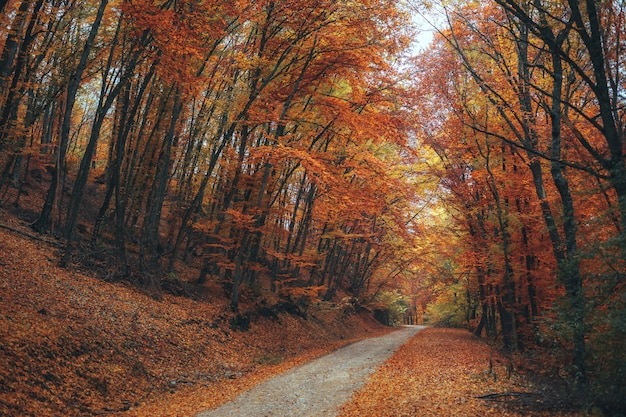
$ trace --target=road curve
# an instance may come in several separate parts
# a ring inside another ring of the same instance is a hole
[[[400,329],[384,336],[364,340],[344,347],[336,351],[300,366],[260,384],[231,401],[215,409],[199,413],[197,417],[325,417],[337,416],[339,407],[350,399],[354,391],[361,387],[369,375],[397,349],[411,337],[424,328],[424,326],[405,326]]]

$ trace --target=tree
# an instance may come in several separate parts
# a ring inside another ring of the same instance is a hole
[[[270,0],[248,2],[202,1],[126,1],[60,2],[43,0],[36,2],[12,2],[10,15],[0,66],[3,83],[13,83],[3,133],[15,138],[23,125],[33,127],[30,144],[25,139],[1,154],[30,154],[42,148],[42,163],[53,165],[54,176],[39,217],[33,226],[42,233],[61,230],[66,244],[64,261],[69,267],[74,260],[71,254],[87,241],[78,238],[91,227],[91,242],[99,252],[101,245],[114,244],[118,265],[115,275],[159,289],[162,272],[161,261],[166,254],[170,273],[174,274],[179,261],[194,262],[192,251],[204,258],[199,283],[212,275],[222,280],[230,293],[232,309],[237,311],[242,292],[269,280],[273,290],[295,297],[318,292],[329,299],[339,292],[364,297],[372,281],[380,278],[395,259],[395,248],[410,246],[410,223],[403,212],[415,195],[403,180],[409,155],[403,153],[406,131],[401,74],[390,62],[398,59],[409,41],[404,32],[409,18],[391,1],[375,0],[358,3],[317,1],[278,2]],[[33,117],[21,119],[24,106]],[[30,66],[18,69],[21,56]]]
[[[90,30],[81,53],[80,58],[68,81],[62,121],[59,146],[52,177],[52,181],[50,185],[47,197],[39,217],[33,225],[34,228],[40,232],[46,231],[50,228],[52,210],[57,203],[60,191],[59,187],[62,181],[62,173],[65,162],[65,158],[70,137],[72,115],[78,91],[82,81],[83,74],[87,67],[88,61],[109,0],[102,0],[99,4],[94,21],[91,26]]]
[[[582,386],[586,386],[587,369],[594,361],[586,352],[595,332],[588,324],[592,316],[603,313],[594,290],[600,275],[614,283],[620,280],[613,274],[622,269],[620,244],[623,228],[612,220],[620,199],[619,182],[611,178],[610,170],[621,164],[619,153],[609,151],[611,141],[600,130],[619,114],[616,94],[602,106],[613,109],[613,116],[599,117],[603,94],[618,84],[610,51],[620,50],[620,42],[604,35],[601,50],[606,69],[602,73],[584,64],[591,53],[583,37],[593,38],[596,17],[620,33],[619,8],[609,7],[605,13],[589,3],[582,12],[568,2],[553,3],[497,1],[493,4],[460,3],[446,5],[448,29],[443,30],[428,59],[434,69],[455,63],[445,80],[428,68],[423,78],[431,89],[420,103],[433,103],[433,90],[450,105],[448,109],[439,109],[429,115],[437,122],[427,121],[424,137],[442,158],[441,172],[457,210],[468,214],[459,218],[461,226],[468,231],[475,255],[467,257],[474,262],[484,316],[489,315],[487,283],[496,271],[487,243],[497,237],[501,251],[506,254],[505,236],[526,254],[514,263],[503,261],[514,267],[516,324],[523,317],[534,317],[543,308],[555,315],[563,308],[568,312],[554,319],[568,331],[559,334],[572,355],[572,375]],[[486,160],[489,143],[497,143],[501,150],[490,157],[499,166],[498,172],[485,164],[486,172],[482,174],[475,162],[477,154]],[[553,263],[557,268],[551,279],[562,286],[563,307],[558,306],[555,293],[546,289],[550,282],[537,279],[548,272]],[[494,214],[506,221],[494,237],[490,217]],[[599,250],[589,245],[591,235],[602,242]],[[485,140],[472,144],[469,138],[484,134]],[[528,186],[534,189],[534,199],[529,198]],[[544,228],[538,228],[534,219],[541,219]],[[550,244],[550,252],[541,252],[546,243]],[[508,177],[497,177],[500,170]],[[605,163],[613,157],[615,165]],[[607,186],[612,190],[608,195],[604,190]]]

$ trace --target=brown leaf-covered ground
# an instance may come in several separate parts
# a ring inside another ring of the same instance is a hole
[[[233,330],[226,300],[220,287],[207,288],[201,301],[164,294],[160,301],[128,284],[107,282],[90,276],[88,271],[58,267],[58,247],[23,235],[29,229],[0,211],[1,222],[23,233],[0,229],[0,416],[88,416],[92,415],[147,416],[189,416],[227,400],[258,382],[356,339],[388,332],[368,316],[351,313],[340,306],[326,304],[310,307],[305,319],[296,314],[264,308],[260,298],[251,299],[241,308],[250,310],[251,323],[249,331]]]
[[[128,283],[112,283],[92,276],[94,271],[58,267],[59,249],[54,241],[44,242],[21,222],[0,209],[0,223],[13,229],[0,228],[0,416],[82,416],[103,415],[129,417],[160,416],[191,416],[225,402],[262,381],[355,340],[389,332],[365,314],[355,314],[344,305],[320,304],[309,307],[305,318],[282,309],[270,309],[271,299],[265,305],[262,297],[249,297],[242,307],[251,317],[250,329],[246,331],[233,330],[227,301],[221,287],[215,283],[195,290],[196,299],[165,294],[158,300]],[[496,415],[527,416],[574,416],[559,407],[558,400],[514,372],[509,376],[508,362],[487,344],[464,331],[432,328],[423,331],[405,345],[373,375],[368,383],[343,410],[343,416],[473,416]],[[198,273],[179,266],[180,276]]]
[[[465,330],[458,329],[430,328],[422,331],[404,345],[372,375],[367,384],[354,395],[352,402],[343,407],[341,416],[378,417],[448,416],[467,417],[497,416],[572,417],[578,415],[572,411],[568,411],[550,391],[534,385],[510,368],[509,363],[488,345]]]

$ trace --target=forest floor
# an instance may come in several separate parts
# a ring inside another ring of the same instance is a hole
[[[227,416],[248,417],[269,416],[280,417],[284,416],[295,417],[333,417],[337,415],[339,407],[350,399],[354,391],[360,387],[371,373],[401,345],[423,328],[423,326],[408,326],[389,334],[351,344],[329,354],[298,367],[256,386],[229,403],[210,411],[198,415],[198,417],[222,417]]]
[[[486,343],[465,330],[415,326],[408,326],[392,333],[354,343],[262,383],[222,406],[200,414],[196,417],[255,417],[259,416],[324,417],[426,417],[457,416],[472,417],[495,416],[520,417],[572,417],[581,415],[571,407],[548,385],[535,383],[509,366],[510,362]]]
[[[356,340],[388,333],[390,329],[378,323],[366,312],[357,313],[351,304],[320,303],[306,307],[250,295],[245,298],[241,309],[250,320],[249,329],[243,331],[236,321],[237,316],[230,312],[223,288],[215,282],[202,287],[183,286],[187,295],[175,296],[164,292],[158,297],[125,282],[110,282],[76,266],[65,268],[58,267],[59,249],[55,240],[42,241],[23,223],[0,209],[0,223],[11,228],[0,227],[0,416],[190,416],[224,402],[264,380]],[[180,268],[180,275],[198,273]]]
[[[573,417],[579,415],[551,385],[539,382],[531,375],[523,375],[521,370],[511,366],[511,362],[488,344],[463,329],[451,329],[430,327],[420,332],[397,350],[369,379],[367,383],[354,395],[351,401],[342,407],[340,417],[411,417],[415,416],[428,417],[452,416],[463,417],[502,416],[515,417]]]
[[[219,283],[210,283],[201,287],[181,286],[184,295],[154,294],[123,282],[108,282],[106,276],[94,277],[93,270],[58,266],[59,246],[56,241],[33,234],[24,223],[0,210],[0,234],[0,404],[0,416],[116,416],[125,417],[192,416],[225,403],[266,380],[358,340],[384,335],[394,331],[375,322],[367,311],[357,312],[351,304],[316,303],[307,307],[252,294],[245,295],[242,309],[250,320],[249,329],[241,330]],[[407,342],[370,377],[367,383],[342,410],[343,416],[477,416],[490,415],[533,416],[573,416],[547,387],[532,384],[491,347],[463,330],[428,328]],[[179,275],[196,274],[179,267]],[[100,254],[82,253],[86,257],[96,257]]]

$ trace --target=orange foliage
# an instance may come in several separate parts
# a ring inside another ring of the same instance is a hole
[[[71,416],[103,414],[138,416],[189,416],[229,399],[253,384],[340,346],[350,340],[387,331],[370,318],[353,316],[341,323],[333,319],[342,311],[330,308],[309,311],[320,320],[307,321],[297,316],[278,312],[275,319],[253,314],[255,304],[244,304],[252,316],[251,329],[245,333],[231,329],[232,314],[227,312],[227,300],[214,288],[183,287],[198,300],[167,295],[158,300],[124,283],[114,284],[56,266],[54,247],[0,228],[0,364],[0,414],[8,416],[29,415],[58,415]],[[28,234],[27,229],[13,221],[10,226]]]
[[[487,344],[472,336],[466,330],[454,329],[430,328],[421,331],[404,345],[372,375],[363,388],[355,394],[351,402],[343,406],[341,416],[385,417],[412,416],[508,416],[559,417],[574,416],[579,414],[560,410],[561,406],[549,396],[536,391],[531,382],[516,373],[510,374],[510,363]],[[478,397],[497,398],[503,401],[489,401]]]

